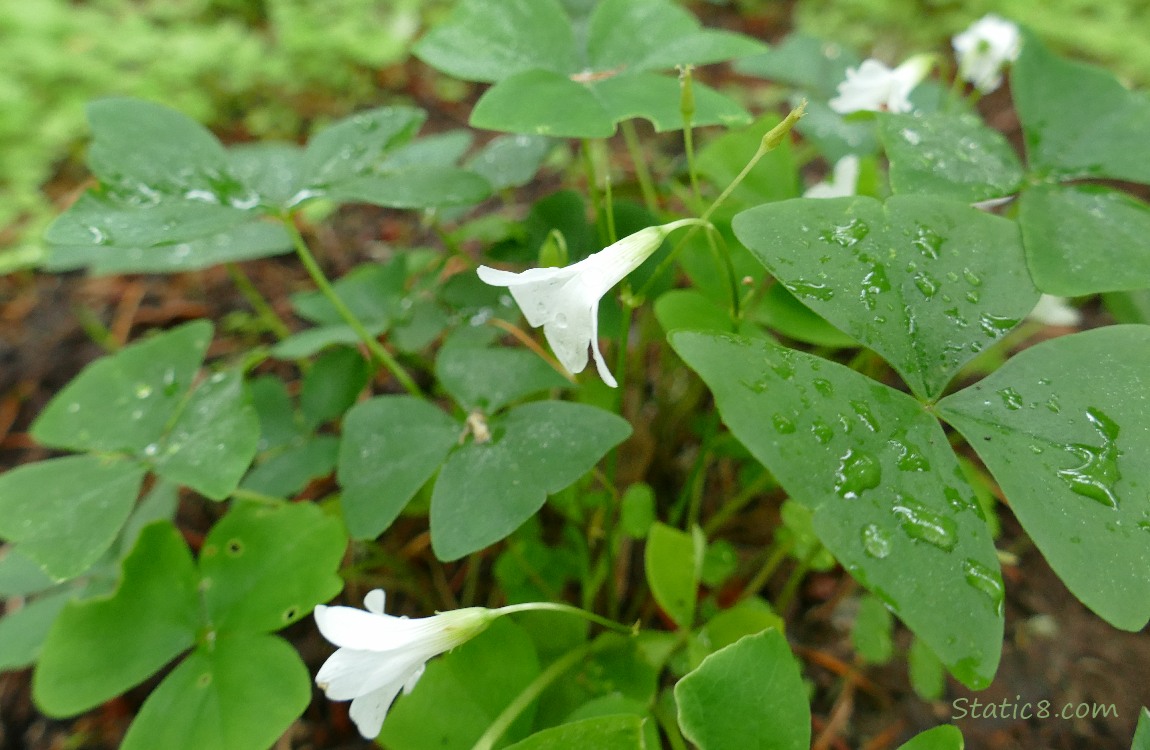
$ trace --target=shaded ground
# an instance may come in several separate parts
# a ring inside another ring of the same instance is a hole
[[[1119,632],[1088,611],[1065,589],[1004,508],[1000,549],[1015,554],[1018,564],[1003,566],[1007,587],[1006,643],[997,679],[988,690],[974,695],[951,680],[942,701],[926,703],[910,690],[903,657],[909,637],[900,629],[896,659],[884,667],[857,667],[847,631],[857,586],[840,570],[810,575],[787,615],[789,636],[816,690],[813,701],[816,748],[894,748],[918,731],[956,719],[970,748],[994,750],[1074,749],[1127,750],[1141,705],[1150,705],[1150,640],[1146,633]],[[221,268],[198,273],[161,277],[20,276],[0,278],[0,471],[49,455],[31,444],[24,431],[52,394],[101,352],[90,331],[105,327],[116,341],[128,340],[145,328],[169,326],[197,316],[221,321],[230,312],[247,309]],[[0,750],[93,750],[117,747],[131,718],[155,681],[80,718],[57,722],[38,715],[30,701],[30,671],[0,675]],[[413,219],[397,220],[396,214],[368,208],[342,210],[330,230],[316,238],[334,277],[349,269],[364,248],[384,238],[402,245],[417,230]],[[307,712],[278,743],[276,748],[366,748],[346,718],[346,705],[331,705],[317,695]],[[291,258],[244,264],[258,287],[289,319],[288,294],[310,285]],[[758,539],[746,529],[761,529],[776,512],[778,498],[762,498],[729,526],[749,553]],[[330,651],[307,619],[284,632],[314,671]],[[1009,132],[1017,127],[1001,93],[985,103],[992,124]],[[750,20],[757,36],[774,36],[785,13],[777,10]],[[192,530],[205,523],[203,501],[192,499],[185,501],[180,520]],[[1057,715],[1067,707],[1114,707],[1107,717],[1065,719]],[[422,107],[435,107],[433,91],[416,75],[406,81]],[[244,346],[242,336],[220,333],[210,357]],[[442,123],[464,124],[466,105],[442,107],[435,116]],[[1013,718],[1028,705],[1036,712],[1048,700],[1050,718]],[[987,703],[999,706],[991,718]]]

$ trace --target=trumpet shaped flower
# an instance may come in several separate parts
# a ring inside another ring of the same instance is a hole
[[[913,108],[909,100],[910,93],[925,77],[931,66],[931,58],[927,55],[919,55],[909,59],[893,70],[876,59],[868,59],[856,68],[849,68],[846,73],[846,79],[837,86],[838,96],[829,102],[830,108],[841,114],[848,114],[859,111],[887,111],[897,113],[909,112]]]
[[[860,161],[858,156],[852,154],[842,157],[833,167],[831,179],[817,183],[811,186],[804,192],[803,197],[812,198],[833,198],[854,196],[857,192],[857,188],[860,170]]]
[[[994,14],[988,14],[953,38],[952,43],[958,61],[959,75],[982,93],[988,93],[998,88],[1002,81],[1002,71],[1005,66],[1017,59],[1021,49],[1021,35],[1016,25]]]
[[[351,700],[350,716],[363,736],[371,740],[378,735],[388,710],[400,691],[410,692],[422,675],[427,661],[466,642],[484,630],[499,612],[478,607],[449,611],[425,618],[411,619],[384,614],[385,593],[377,588],[365,597],[365,610],[341,606],[316,606],[313,616],[322,635],[340,648],[323,664],[315,680],[330,700],[340,701]]]
[[[670,232],[685,225],[701,223],[699,219],[684,219],[663,225],[645,228],[570,266],[559,268],[535,268],[516,274],[481,265],[477,270],[480,279],[489,285],[507,287],[532,327],[543,327],[545,337],[561,364],[572,373],[579,373],[587,366],[589,345],[599,374],[608,385],[616,387],[617,383],[607,366],[598,345],[598,304],[603,296],[655,252]]]

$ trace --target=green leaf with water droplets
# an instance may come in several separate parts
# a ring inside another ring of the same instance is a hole
[[[436,376],[443,387],[465,411],[478,410],[490,415],[513,401],[548,389],[571,388],[574,384],[534,353],[521,349],[488,346],[498,335],[498,330],[491,327],[466,327],[457,330],[447,337],[437,355],[435,366]]]
[[[1139,290],[1150,286],[1150,205],[1122,192],[1097,185],[1038,185],[1025,191],[1021,198],[1019,222],[1030,268],[1037,287],[1048,293],[1063,296],[1078,296],[1111,291]]]
[[[125,737],[121,750],[151,750],[158,747],[167,750],[249,750],[271,746],[307,706],[311,693],[309,673],[294,648],[282,639],[266,635],[230,634],[219,638],[210,646],[199,647],[171,672],[145,702]]]
[[[1150,135],[1150,99],[1143,93],[1130,92],[1109,72],[1096,67],[1066,60],[1051,53],[1035,35],[1027,33],[1020,57],[1013,66],[1011,88],[1021,123],[1031,170],[1059,179],[1088,178],[1111,178],[1150,184],[1150,151],[1145,147]]]
[[[16,543],[17,552],[34,561],[54,580],[65,580],[79,575],[96,562],[111,545],[131,511],[144,476],[144,468],[132,460],[111,460],[96,456],[86,455],[58,458],[24,465],[0,475],[0,537]]]
[[[879,113],[878,131],[890,162],[889,174],[892,191],[896,193],[937,195],[969,203],[1010,195],[1017,191],[1024,177],[1022,166],[1009,143],[1001,133],[988,127],[981,118],[966,112],[924,114]]]
[[[433,550],[441,560],[454,560],[503,539],[539,510],[547,496],[567,487],[588,471],[611,449],[631,433],[628,422],[604,410],[585,405],[556,401],[543,401],[521,405],[494,419],[485,427],[488,436],[473,427],[468,442],[454,451],[441,470],[432,495],[430,519]]]
[[[197,387],[180,411],[169,431],[159,443],[148,446],[144,451],[146,458],[155,455],[154,468],[158,476],[191,488],[212,499],[222,500],[235,490],[255,455],[259,438],[259,422],[245,385],[241,371],[234,369],[215,373]]]
[[[480,175],[496,190],[503,190],[510,187],[520,187],[531,181],[557,142],[545,137],[518,134],[498,136],[487,143],[477,154],[467,161],[466,167]]]
[[[965,746],[961,731],[953,725],[942,725],[920,733],[899,747],[898,750],[963,750]]]
[[[636,117],[647,118],[658,131],[681,129],[680,90],[677,80],[653,72],[684,64],[706,65],[762,51],[766,47],[752,38],[725,31],[703,29],[692,15],[668,0],[605,0],[597,4],[587,20],[574,21],[556,0],[463,0],[445,23],[431,30],[416,47],[415,54],[434,67],[460,78],[495,83],[474,106],[470,123],[474,127],[559,137],[603,138],[613,134],[617,122]],[[751,119],[738,103],[698,83],[696,87],[694,125],[747,123]]]
[[[143,529],[134,548],[123,563],[121,580],[116,590],[108,596],[69,602],[56,620],[45,642],[33,681],[33,694],[38,708],[52,716],[66,716],[88,710],[146,679],[169,661],[192,645],[203,622],[198,588],[199,578],[190,553],[178,531],[169,523],[156,523]]]
[[[338,463],[338,478],[343,490],[341,501],[345,522],[352,537],[358,539],[374,539],[395,520],[408,502],[437,470],[463,433],[463,426],[426,401],[408,396],[382,396],[356,404],[345,416]]]
[[[518,133],[559,137],[604,138],[611,136],[615,130],[614,121],[598,98],[585,85],[571,80],[565,75],[547,70],[534,69],[517,73],[502,80],[483,94],[472,110],[470,124],[474,127]]]
[[[171,273],[199,270],[224,263],[256,259],[285,253],[291,249],[291,239],[282,225],[262,220],[255,220],[233,226],[221,232],[189,238],[185,241],[167,240],[154,245],[126,244],[115,239],[87,244],[56,243],[54,232],[58,225],[49,226],[47,241],[53,244],[42,268],[52,271],[70,270],[86,267],[92,275],[131,273]],[[146,210],[139,210],[123,218],[137,227],[146,226],[154,220]],[[89,233],[95,228],[102,238],[107,239],[107,223],[98,227],[87,225]],[[70,221],[69,213],[65,213],[57,222]]]
[[[258,200],[230,171],[227,152],[221,144],[206,128],[180,112],[152,102],[125,98],[113,98],[91,102],[86,109],[94,138],[88,150],[88,165],[109,192],[125,202],[141,205],[152,205],[162,196],[173,196],[203,203],[252,207]]]
[[[1137,632],[1150,620],[1150,390],[1145,384],[1150,367],[1150,327],[1131,325],[1108,327],[1054,339],[1025,350],[982,381],[939,402],[938,414],[963,434],[998,481],[1015,515],[1067,587],[1087,606],[1116,627]]]
[[[685,737],[703,750],[744,750],[749,747],[765,750],[806,750],[810,742],[810,710],[800,670],[781,631],[770,629],[756,635],[749,635],[707,657],[698,668],[684,677],[675,685],[674,694],[678,710],[678,721]]]
[[[328,601],[340,591],[343,585],[338,572],[347,544],[347,538],[338,519],[311,503],[272,505],[242,503],[236,505],[208,534],[200,554],[201,589],[208,618],[218,631],[269,632],[281,629],[310,614],[315,605]]]
[[[456,4],[448,20],[428,31],[413,49],[416,58],[453,77],[472,81],[495,82],[525,71],[544,70],[565,74],[574,71],[578,64],[574,35],[568,18],[558,0],[464,0]]]
[[[125,451],[144,457],[147,447],[158,440],[183,400],[211,340],[213,324],[204,320],[192,322],[140,342],[90,364],[51,400],[32,425],[31,434],[38,442],[52,447],[83,451]]]
[[[672,346],[711,388],[724,422],[753,455],[768,468],[793,499],[814,510],[814,528],[822,542],[857,580],[880,598],[939,655],[955,677],[975,689],[988,685],[998,664],[1003,630],[1003,589],[990,532],[939,423],[915,399],[835,363],[763,341],[718,334],[678,332],[670,335]]]
[[[937,398],[957,371],[973,357],[1002,337],[1029,312],[1040,298],[1029,277],[1016,224],[959,203],[928,196],[895,196],[882,203],[870,198],[803,199],[759,206],[734,217],[735,234],[783,285],[813,310],[856,339],[879,353],[902,375],[916,395],[928,401]]]

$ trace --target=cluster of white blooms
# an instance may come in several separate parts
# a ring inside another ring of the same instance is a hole
[[[913,107],[909,99],[912,90],[925,78],[931,64],[929,55],[917,55],[893,69],[876,59],[867,59],[858,66],[847,70],[845,79],[838,87],[838,96],[828,102],[831,108],[841,114],[865,111],[911,112]],[[953,38],[952,42],[957,58],[959,75],[982,93],[988,93],[1001,86],[1003,69],[1018,58],[1022,40],[1018,26],[991,13],[984,17]]]

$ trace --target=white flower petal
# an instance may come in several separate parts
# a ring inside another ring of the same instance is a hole
[[[598,328],[597,309],[592,312],[591,347],[592,353],[599,375],[608,386],[614,388],[618,387],[617,382],[610,371],[603,357],[599,347],[598,338]]]
[[[316,676],[316,682],[330,700],[349,700],[396,681],[402,686],[413,670],[419,668],[429,656],[412,650],[382,652],[357,650],[341,648],[325,661]]]
[[[1021,49],[1021,33],[1016,25],[991,13],[984,17],[953,38],[952,42],[959,65],[959,75],[983,93],[988,93],[998,88],[1002,81],[1002,71],[1005,66],[1017,59]]]
[[[404,683],[403,688],[404,694],[410,694],[417,684],[419,680],[425,672],[426,664],[421,664],[407,679]]]
[[[1052,326],[1072,327],[1078,325],[1081,321],[1081,313],[1075,308],[1069,304],[1066,298],[1051,295],[1043,294],[1033,310],[1028,314],[1028,318]]]
[[[828,106],[843,115],[866,110],[871,111],[909,112],[913,109],[908,96],[929,71],[931,63],[929,56],[919,55],[909,59],[893,70],[877,60],[867,59],[857,68],[848,68],[845,80],[837,86],[838,96],[830,101]]]
[[[349,714],[362,736],[368,739],[374,739],[379,735],[383,723],[390,708],[402,686],[402,681],[385,685],[371,692],[357,697],[352,701]]]
[[[803,197],[814,198],[833,198],[854,196],[857,192],[857,186],[860,169],[860,161],[857,155],[847,155],[840,159],[833,167],[831,180],[817,183],[806,190]]]
[[[384,590],[380,589],[375,589],[368,592],[364,599],[365,608],[370,612],[381,615],[385,613],[386,594]]]
[[[589,346],[601,377],[613,387],[617,385],[606,366],[596,340],[598,305],[601,297],[654,253],[668,233],[682,226],[701,223],[696,219],[684,219],[661,226],[647,227],[566,268],[531,269],[517,274],[482,266],[477,269],[478,276],[487,284],[508,287],[531,327],[544,327],[544,334],[556,356],[569,372],[578,373],[586,368]]]

